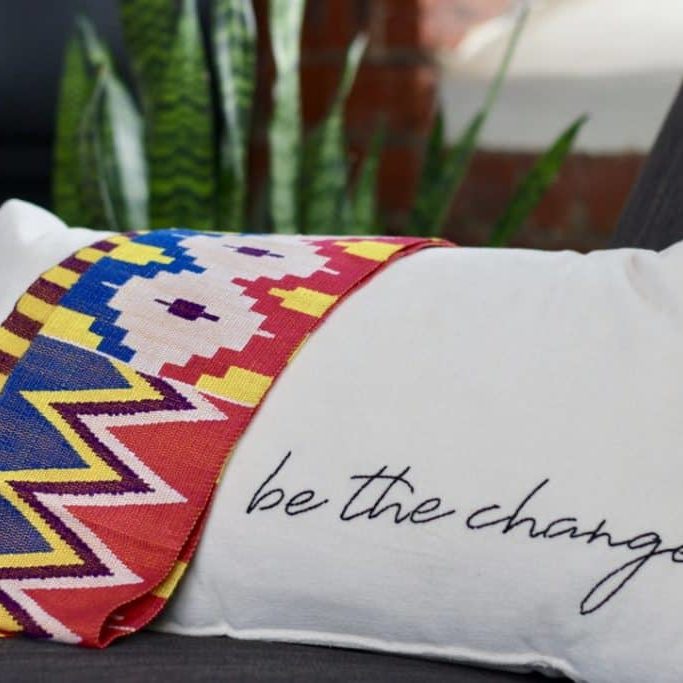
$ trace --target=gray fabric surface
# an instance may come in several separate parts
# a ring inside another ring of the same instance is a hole
[[[347,683],[366,681],[377,683],[539,683],[550,679],[535,675],[522,675],[478,669],[419,659],[333,648],[237,640],[226,638],[194,638],[143,632],[121,641],[102,651],[95,651],[55,644],[36,642],[21,639],[0,641],[0,682],[7,683],[41,682],[148,683],[159,681],[166,683],[186,683],[224,681],[270,683],[295,681],[299,683]]]

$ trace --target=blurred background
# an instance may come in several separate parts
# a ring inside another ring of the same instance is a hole
[[[531,0],[530,15],[500,96],[485,128],[469,174],[448,218],[445,234],[463,245],[484,244],[492,223],[535,158],[578,115],[590,116],[556,182],[512,242],[516,245],[586,250],[604,247],[683,75],[683,3],[679,0]],[[379,122],[385,122],[386,137],[379,178],[380,209],[388,231],[406,230],[424,151],[438,103],[443,107],[447,139],[454,140],[482,101],[505,48],[512,25],[513,0],[311,0],[306,7],[301,65],[304,121],[311,126],[322,119],[334,95],[349,42],[362,30],[369,34],[368,51],[346,108],[347,135],[352,165],[362,157]],[[89,16],[112,49],[123,76],[127,74],[117,0],[0,0],[0,201],[15,196],[49,207],[55,113],[65,44],[78,11]],[[267,124],[274,71],[266,29],[267,0],[254,0],[259,30],[258,86],[248,173],[258,179],[268,167]],[[208,1],[198,2],[205,30],[208,22]]]

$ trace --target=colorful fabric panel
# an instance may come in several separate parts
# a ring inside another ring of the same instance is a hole
[[[113,237],[84,249],[42,275],[19,300],[0,330],[0,636],[23,635],[100,648],[144,626],[160,611],[182,577],[197,544],[212,495],[232,449],[272,385],[310,333],[346,295],[395,258],[443,242],[404,238],[318,238],[201,233],[177,229]]]

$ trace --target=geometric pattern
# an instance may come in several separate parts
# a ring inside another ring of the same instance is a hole
[[[393,259],[428,246],[445,246],[446,242],[405,238],[320,238],[202,233],[176,229],[116,236],[85,248],[45,273],[26,291],[0,329],[0,636],[22,635],[99,648],[144,626],[163,608],[191,559],[209,509],[210,501],[229,455],[271,386],[310,334],[344,297]]]

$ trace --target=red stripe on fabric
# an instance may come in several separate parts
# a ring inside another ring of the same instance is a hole
[[[2,326],[14,334],[25,339],[30,341],[37,335],[41,328],[42,323],[36,321],[21,313],[15,309],[6,320]]]
[[[93,249],[107,253],[112,251],[120,245],[107,241],[102,241],[92,245]]]
[[[8,374],[12,371],[19,359],[7,353],[0,351],[0,373]]]
[[[67,290],[60,286],[46,280],[41,277],[41,278],[31,285],[27,291],[28,293],[45,302],[52,305],[56,305],[61,299],[63,297]]]
[[[67,259],[60,264],[61,266],[79,274],[83,274],[92,264],[89,262],[80,259],[74,256]]]

